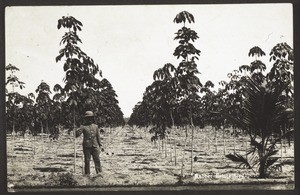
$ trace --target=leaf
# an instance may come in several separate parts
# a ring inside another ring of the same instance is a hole
[[[6,65],[5,70],[10,71],[20,71],[18,70],[20,69],[15,66],[11,64],[7,65],[7,67]]]
[[[189,16],[192,22],[194,23],[194,17],[191,13]]]
[[[247,159],[246,159],[242,156],[236,153],[232,154],[229,154],[225,155],[225,157],[233,161],[234,162],[240,163],[239,167],[240,166],[241,167],[252,168]]]
[[[63,69],[65,70],[63,71],[67,71],[70,67],[69,63],[67,61],[64,65]]]
[[[74,18],[75,23],[79,25],[80,26],[82,26],[82,23],[78,20]]]
[[[58,21],[58,23],[57,28],[60,29],[61,27],[61,22],[62,22],[60,18]]]
[[[159,70],[155,70],[157,71],[154,71],[153,78],[153,80],[155,80],[159,78]]]
[[[59,53],[61,54],[56,57],[56,62],[60,61],[61,59],[64,55],[64,53]]]
[[[273,165],[279,158],[280,157],[272,157],[274,158],[267,159],[266,166],[267,169]]]
[[[253,148],[260,150],[261,151],[263,146],[262,143],[258,143],[256,140],[252,139],[251,138],[250,145],[253,146],[255,147]]]
[[[185,23],[187,19],[189,23],[194,22],[194,18],[193,15],[186,11],[183,11],[178,14],[176,16],[173,21],[173,22],[178,23],[184,22]]]
[[[248,54],[248,56],[252,56],[257,55],[259,57],[265,55],[266,55],[264,51],[260,48],[258,46],[254,46],[256,47],[251,48]]]

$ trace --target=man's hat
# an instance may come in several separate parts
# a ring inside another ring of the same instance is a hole
[[[94,115],[92,111],[86,111],[84,117],[94,117]]]

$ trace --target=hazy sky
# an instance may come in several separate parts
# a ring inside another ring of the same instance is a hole
[[[57,21],[63,16],[71,15],[83,23],[83,29],[78,34],[83,43],[78,46],[95,61],[103,72],[103,77],[110,81],[118,96],[119,104],[125,116],[129,117],[135,104],[141,100],[145,88],[153,82],[153,72],[167,63],[171,63],[177,66],[180,62],[173,54],[178,42],[174,40],[174,33],[183,25],[173,23],[174,16],[181,11],[187,11],[194,15],[195,23],[185,25],[196,31],[200,38],[194,43],[195,47],[201,50],[201,54],[197,63],[200,73],[199,78],[203,84],[209,79],[216,84],[221,80],[226,80],[226,75],[241,65],[250,63],[253,59],[248,56],[249,49],[258,45],[268,55],[272,47],[281,42],[286,42],[293,47],[292,4],[264,4],[214,5],[197,5],[111,6],[64,6],[42,7],[7,7],[5,12],[6,54],[6,65],[10,63],[17,66],[21,71],[16,74],[25,84],[26,88],[18,92],[24,95],[34,91],[42,80],[49,84],[52,90],[56,83],[63,84],[64,73],[63,68],[63,61],[56,63],[55,58],[62,47],[59,43],[65,31],[64,29],[57,30]],[[270,68],[269,56],[261,59]]]

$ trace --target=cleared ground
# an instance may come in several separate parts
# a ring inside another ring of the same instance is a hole
[[[151,142],[151,136],[146,128],[131,128],[126,126],[123,128],[106,128],[103,137],[104,152],[100,154],[103,172],[102,176],[95,176],[94,164],[91,160],[91,176],[83,176],[83,167],[82,138],[77,138],[76,171],[70,178],[62,177],[66,173],[74,173],[74,144],[72,136],[63,132],[58,141],[51,141],[45,136],[43,144],[41,137],[16,137],[14,141],[11,136],[7,136],[7,149],[8,187],[9,191],[20,190],[25,188],[34,189],[59,188],[63,187],[65,180],[73,180],[76,184],[76,188],[101,189],[112,187],[132,186],[143,189],[142,186],[169,186],[188,185],[188,188],[201,188],[223,189],[228,189],[227,184],[231,184],[230,189],[243,189],[243,186],[254,190],[259,184],[264,189],[294,189],[294,155],[293,144],[289,147],[286,142],[279,152],[280,160],[288,162],[282,170],[267,179],[258,179],[252,170],[241,168],[235,163],[225,158],[225,154],[236,152],[245,156],[245,149],[249,146],[244,135],[235,139],[227,132],[223,135],[222,131],[215,132],[211,127],[195,130],[193,161],[193,174],[191,170],[191,132],[189,128],[187,143],[184,151],[185,130],[181,129],[173,129],[167,141],[155,143]],[[184,160],[184,177],[180,180],[182,160]],[[174,138],[176,138],[176,166],[175,163],[175,145]]]

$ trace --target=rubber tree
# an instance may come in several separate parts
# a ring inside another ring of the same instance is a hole
[[[164,81],[156,80],[158,81],[154,81],[151,85],[146,88],[146,91],[144,95],[144,101],[148,103],[149,108],[151,111],[151,124],[154,126],[150,129],[150,133],[154,134],[151,139],[153,141],[158,139],[159,137],[161,140],[165,139],[166,135],[166,129],[171,127],[171,119],[169,113],[170,108],[169,107],[168,100],[167,100],[165,95],[168,91],[166,83]]]
[[[100,81],[99,86],[99,91],[96,91],[96,95],[92,105],[94,105],[96,109],[95,112],[97,114],[96,121],[97,119],[99,125],[108,127],[109,126],[111,127],[123,125],[124,123],[123,114],[119,106],[119,102],[117,99],[117,95],[111,84],[107,79],[104,78]]]
[[[199,38],[196,32],[186,27],[186,23],[194,23],[194,16],[186,11],[183,11],[176,15],[174,22],[177,23],[183,23],[183,27],[178,30],[174,39],[179,41],[179,45],[175,49],[173,55],[182,60],[176,68],[174,65],[167,63],[161,68],[155,71],[153,75],[154,81],[151,85],[146,88],[141,105],[147,105],[150,111],[148,115],[152,116],[150,121],[154,126],[150,129],[150,133],[154,133],[152,140],[165,137],[166,129],[174,125],[176,116],[174,116],[175,108],[182,101],[196,94],[202,85],[196,74],[199,73],[196,62],[200,54],[200,50],[196,49],[192,43]],[[189,123],[192,127],[192,138],[194,129],[192,113],[192,106],[187,116]],[[133,117],[139,118],[135,112],[140,109],[135,109],[129,121],[130,123],[134,123]],[[183,175],[183,161],[182,164],[181,178]],[[140,106],[137,108],[146,108]],[[185,142],[186,144],[187,137],[186,135]]]
[[[63,102],[64,104],[66,99],[66,95],[63,91],[63,89],[59,84],[55,84],[57,85],[54,85],[53,90],[56,93],[53,96],[52,101],[53,99],[53,109],[52,107],[54,114],[55,118],[54,116],[55,125],[60,125],[58,126],[65,125],[63,105]]]
[[[223,133],[223,146],[225,149],[224,135],[225,121],[223,116],[214,114],[217,110],[220,110],[223,105],[223,102],[215,91],[211,91],[214,86],[214,85],[211,81],[207,81],[204,85],[200,90],[200,91],[203,95],[201,98],[202,113],[203,113],[202,119],[205,126],[207,125],[211,125],[214,130],[215,138],[215,148],[217,152],[217,130],[221,129],[222,127]],[[207,143],[209,149],[210,141],[209,137],[208,136],[207,138]],[[210,134],[205,135],[207,136]]]
[[[25,115],[27,116],[28,122],[28,126],[32,134],[34,134],[34,122],[36,118],[36,110],[34,109],[35,103],[35,95],[33,93],[29,93],[27,96],[26,100],[25,101],[24,107],[26,111]]]
[[[42,125],[42,130],[43,128],[43,122],[45,122],[46,132],[47,133],[49,133],[48,120],[50,117],[51,112],[50,112],[52,104],[52,102],[50,96],[51,92],[50,87],[47,83],[42,81],[35,91],[37,94],[36,102],[38,106],[38,110],[40,114],[39,118]]]
[[[172,129],[174,129],[174,111],[177,100],[177,96],[176,92],[178,80],[175,76],[176,69],[174,65],[167,63],[163,67],[156,70],[153,75],[153,80],[160,84],[157,86],[159,91],[155,97],[160,101],[153,104],[159,107],[155,109],[157,113],[154,115],[153,122],[156,126],[153,130],[162,133],[162,138],[165,139],[165,156],[167,156],[167,146],[169,134],[172,133]],[[174,143],[175,161],[175,165],[177,164],[176,143],[176,139],[174,135]],[[167,127],[171,129],[171,131],[167,131]],[[164,117],[160,117],[160,115],[164,115]],[[162,108],[165,110],[160,110]],[[164,142],[164,140],[161,141]]]
[[[16,133],[15,128],[15,121],[16,119],[14,115],[17,106],[15,102],[16,96],[20,96],[19,93],[15,92],[15,87],[20,87],[18,88],[23,89],[25,84],[24,82],[20,81],[18,77],[15,74],[16,71],[19,71],[19,68],[11,64],[8,64],[5,68],[6,71],[10,73],[6,79],[6,90],[7,102],[7,106],[6,111],[8,119],[12,119],[11,120],[7,120],[8,124],[10,121],[12,125],[12,133],[14,134]],[[8,85],[10,85],[12,90],[11,92],[8,92],[8,88],[7,90]]]
[[[11,133],[12,131],[12,156],[14,156],[15,136],[16,131],[15,130],[16,118],[17,118],[16,114],[17,106],[18,102],[16,102],[16,98],[21,95],[19,93],[15,92],[15,87],[20,87],[18,88],[23,89],[25,84],[24,82],[20,81],[18,77],[15,74],[16,71],[19,71],[19,68],[11,64],[8,64],[5,68],[6,72],[9,72],[9,74],[7,78],[6,79],[6,94],[7,98],[6,105],[6,123],[8,127],[11,123],[12,128]],[[8,92],[7,86],[10,85],[11,85],[12,89],[12,91],[10,92]],[[13,157],[12,160],[13,162]]]
[[[292,112],[293,112],[294,104],[294,58],[293,49],[286,43],[279,43],[273,47],[270,53],[270,62],[274,62],[270,72],[267,76],[267,79],[273,82],[267,82],[271,88],[275,88],[278,85],[287,84],[287,87],[283,93],[281,98],[285,100],[284,106]],[[282,132],[280,132],[280,135],[284,134],[288,130],[292,129],[294,124],[294,120],[292,117],[289,121],[288,120],[283,128],[282,126]],[[280,142],[281,146],[281,158],[282,156],[282,141],[286,141],[283,138]],[[292,136],[285,137],[288,140],[289,146]]]
[[[46,83],[42,81],[35,91],[38,94],[36,100],[36,105],[38,118],[41,125],[42,146],[42,151],[44,151],[44,128],[44,124],[46,128],[46,133],[49,133],[49,128],[48,119],[50,118],[50,114],[52,102],[50,97],[51,89],[50,91],[50,86]]]
[[[186,27],[186,22],[190,23],[194,23],[194,16],[186,11],[181,11],[174,19],[174,23],[183,23],[183,26],[178,30],[174,39],[179,41],[179,45],[175,49],[173,55],[177,57],[177,59],[181,58],[183,60],[179,64],[176,71],[176,76],[179,82],[179,88],[178,95],[184,99],[194,95],[199,89],[202,85],[199,79],[196,75],[199,71],[198,72],[196,61],[200,55],[200,50],[196,49],[192,43],[199,38],[196,32],[191,29]],[[189,120],[192,130],[192,141],[194,135],[194,126],[192,118],[192,105],[189,113]],[[181,177],[183,177],[183,167],[184,163],[182,160]],[[193,159],[193,142],[192,142],[191,159]],[[185,144],[186,146],[187,135],[186,133]],[[191,163],[191,173],[192,171],[193,163]],[[183,157],[184,160],[184,154]]]
[[[35,113],[36,113],[34,109],[34,99],[32,99],[32,95],[30,94],[27,96],[19,95],[17,99],[16,97],[16,101],[19,105],[17,111],[16,109],[17,118],[16,122],[17,122],[16,126],[18,131],[22,133],[23,137],[25,134],[26,130],[32,130],[32,124],[35,118]]]
[[[133,111],[128,122],[128,125],[132,126],[136,125],[140,127],[146,127],[150,125],[151,123],[151,112],[149,109],[149,105],[147,105],[147,102],[144,97],[143,100],[142,102],[139,102],[134,106]]]
[[[177,99],[176,98],[176,92],[178,81],[179,80],[175,77],[175,73],[176,69],[175,66],[169,63],[168,63],[163,66],[163,67],[156,70],[153,75],[153,79],[156,81],[161,81],[161,82],[164,87],[165,92],[161,94],[163,95],[167,105],[168,111],[172,121],[172,127],[174,127],[174,119],[173,114]]]
[[[76,139],[75,135],[76,119],[80,118],[86,110],[85,109],[85,102],[83,98],[83,94],[87,95],[85,89],[93,89],[90,91],[94,91],[98,89],[100,81],[96,77],[96,73],[102,76],[102,72],[100,71],[98,66],[91,57],[89,57],[86,53],[82,51],[78,44],[82,42],[77,33],[83,26],[81,22],[71,16],[64,16],[58,20],[57,28],[59,29],[62,27],[67,29],[59,45],[63,44],[64,46],[59,52],[59,54],[56,58],[56,62],[60,61],[64,58],[65,60],[63,66],[63,70],[66,72],[64,80],[65,85],[63,88],[63,92],[66,93],[67,98],[66,102],[71,108],[71,112],[68,112],[73,115],[74,147],[74,173],[76,169]],[[94,92],[89,95],[94,96]]]

